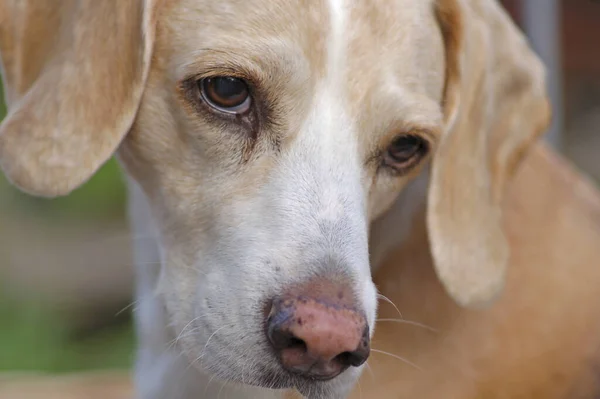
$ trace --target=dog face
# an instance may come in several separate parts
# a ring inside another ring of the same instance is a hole
[[[162,265],[158,291],[171,319],[173,335],[193,364],[226,380],[274,388],[295,387],[308,396],[338,397],[349,390],[367,355],[376,315],[376,291],[370,276],[368,239],[370,223],[388,209],[408,181],[417,174],[434,153],[429,198],[429,225],[437,271],[449,292],[461,305],[477,304],[495,296],[502,282],[506,254],[497,218],[499,192],[517,157],[548,119],[541,67],[507,18],[492,1],[399,1],[297,0],[242,1],[166,0],[155,2],[65,2],[57,8],[38,4],[26,12],[7,1],[0,16],[23,11],[22,25],[7,19],[1,41],[8,102],[13,105],[0,133],[0,160],[9,179],[28,192],[49,196],[65,194],[86,180],[117,148],[120,162],[146,193],[158,226]],[[44,16],[36,37],[14,34],[36,24]],[[527,109],[529,119],[514,116]],[[40,37],[48,38],[47,46],[39,46]]]
[[[160,220],[164,268],[161,288],[176,331],[189,330],[195,334],[182,334],[180,341],[192,359],[223,378],[262,385],[289,386],[264,336],[264,306],[269,300],[298,285],[322,279],[347,290],[356,309],[365,315],[372,334],[376,308],[376,292],[371,280],[367,245],[369,222],[387,208],[409,177],[417,173],[438,140],[442,119],[441,102],[444,80],[443,43],[433,12],[425,4],[389,14],[383,3],[291,2],[286,0],[260,5],[249,2],[215,2],[179,1],[164,6],[158,21],[153,62],[134,128],[122,144],[120,155],[129,173],[141,182]],[[424,28],[407,41],[401,28],[386,36],[369,30],[377,26],[408,26],[420,20]],[[220,84],[240,93],[233,105],[229,107]]]

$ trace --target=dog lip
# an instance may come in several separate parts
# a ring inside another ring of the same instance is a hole
[[[303,387],[313,386],[320,383],[326,382],[335,378],[344,372],[342,371],[333,375],[325,377],[317,375],[296,373],[282,369],[276,370],[263,371],[254,381],[245,381],[246,384],[262,388],[275,389],[299,389]]]
[[[290,371],[290,375],[291,374],[302,379],[306,381],[319,381],[323,382],[325,381],[329,381],[335,378],[344,372],[347,368],[347,367],[326,375],[315,373],[302,373],[302,371],[298,371],[297,373]]]

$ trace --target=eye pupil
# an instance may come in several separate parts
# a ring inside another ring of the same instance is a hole
[[[209,105],[222,111],[237,113],[243,113],[249,106],[250,99],[248,86],[242,79],[224,76],[223,77],[205,78],[200,81],[201,94]]]
[[[396,160],[401,161],[411,158],[413,156],[420,150],[422,143],[420,139],[416,137],[412,136],[407,136],[396,139],[390,149],[390,153]]]
[[[412,135],[407,135],[396,138],[389,148],[387,158],[392,167],[405,167],[409,164],[416,163],[420,157],[428,151],[427,144],[422,138]]]

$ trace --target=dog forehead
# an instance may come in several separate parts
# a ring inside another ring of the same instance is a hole
[[[222,0],[218,1],[206,0],[167,0],[161,7],[158,19],[156,50],[158,57],[168,60],[170,68],[176,68],[192,61],[201,51],[209,49],[230,51],[255,56],[267,50],[271,50],[284,61],[292,57],[307,59],[312,70],[324,70],[325,62],[326,42],[330,25],[330,15],[329,0]]]
[[[258,58],[263,66],[267,66],[269,76],[276,80],[286,76],[298,84],[290,92],[300,104],[314,103],[315,96],[323,94],[316,90],[318,82],[324,82],[323,87],[334,92],[331,97],[352,116],[360,131],[361,148],[373,148],[379,137],[398,120],[420,113],[425,120],[436,118],[444,84],[444,48],[434,9],[435,0],[166,0],[159,13],[154,68],[161,64],[175,82],[187,74],[181,72],[186,65],[194,64],[204,50],[222,51],[226,59],[227,52],[234,51],[243,58]],[[295,106],[296,112],[288,118],[302,118],[308,110],[302,106]],[[289,89],[293,85],[283,84],[277,88]]]
[[[445,53],[443,39],[436,15],[435,0],[343,0],[349,3],[347,34],[346,81],[349,102],[350,114],[357,115],[361,131],[370,133],[361,137],[367,142],[378,139],[375,130],[385,131],[386,127],[401,121],[419,124],[438,123],[445,79]]]
[[[433,5],[435,0],[183,0],[164,0],[159,13],[158,46],[164,45],[179,54],[190,56],[206,48],[243,48],[277,42],[297,50],[296,54],[307,58],[313,70],[324,71],[328,62],[328,55],[343,48],[345,72],[360,73],[365,69],[376,70],[374,66],[392,62],[402,68],[396,72],[407,75],[423,70],[422,64],[437,48],[431,48],[432,28],[435,29]]]
[[[386,79],[392,74],[405,89],[423,94],[434,94],[440,82],[434,82],[431,86],[427,86],[431,74],[443,70],[443,45],[433,0],[339,0],[348,2],[347,34],[348,38],[347,67],[352,71],[377,73]],[[354,74],[357,80],[363,76]]]

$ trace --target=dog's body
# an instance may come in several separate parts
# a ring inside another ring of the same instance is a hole
[[[345,398],[353,389],[368,356],[378,306],[370,269],[377,272],[381,290],[413,317],[440,330],[438,338],[383,320],[373,348],[377,357],[379,337],[407,358],[412,352],[396,349],[395,345],[409,344],[425,371],[420,376],[403,370],[407,380],[389,394],[422,397],[454,394],[447,382],[426,377],[449,368],[474,386],[484,383],[475,371],[497,353],[494,343],[511,344],[500,334],[527,299],[502,299],[497,308],[479,316],[464,309],[490,304],[502,291],[509,261],[508,247],[521,239],[502,222],[502,204],[507,185],[533,141],[542,133],[550,118],[542,66],[514,25],[494,0],[399,0],[395,2],[358,0],[274,1],[137,0],[132,2],[71,0],[55,3],[0,0],[0,44],[9,113],[0,130],[0,164],[9,178],[25,191],[44,196],[63,195],[81,185],[115,150],[130,179],[132,219],[136,236],[154,239],[137,248],[137,317],[140,345],[136,370],[138,393],[142,399],[206,397],[255,398],[292,396],[294,388],[309,398]],[[555,277],[566,260],[546,248],[557,238],[538,239],[545,252],[536,259],[525,244],[512,254],[509,285],[516,269],[534,284],[542,261],[552,262]],[[402,381],[378,360],[373,364],[376,394],[384,380]],[[539,313],[541,329],[555,324],[564,303]],[[510,380],[501,361],[482,378]],[[420,253],[409,268],[397,254],[408,249]],[[539,341],[542,350],[569,341],[570,335],[557,335],[556,341]],[[522,235],[541,226],[529,211]],[[475,353],[464,346],[472,337],[483,340]],[[588,256],[589,243],[580,242],[577,256]],[[578,284],[582,294],[595,275]],[[433,284],[432,269],[443,284]],[[456,397],[469,395],[461,386]],[[532,269],[518,267],[532,260]]]
[[[471,311],[460,308],[450,301],[435,276],[429,251],[423,213],[416,215],[411,236],[391,255],[374,278],[380,291],[396,304],[406,320],[415,321],[436,329],[436,333],[420,326],[380,320],[372,347],[401,356],[420,367],[421,371],[390,356],[375,353],[369,362],[373,373],[364,372],[360,383],[364,398],[477,399],[517,399],[521,398],[568,399],[594,399],[600,397],[600,309],[597,298],[600,281],[600,195],[595,187],[545,145],[539,144],[529,155],[511,185],[504,206],[504,220],[512,254],[506,289],[501,299],[490,310]],[[381,305],[378,318],[399,320],[398,312],[390,305]],[[354,398],[361,398],[357,388]]]

